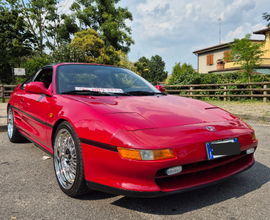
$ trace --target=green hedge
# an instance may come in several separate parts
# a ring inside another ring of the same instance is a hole
[[[236,72],[230,73],[226,73],[218,74],[212,73],[200,74],[194,71],[187,70],[189,71],[184,71],[176,76],[174,76],[167,80],[167,85],[180,85],[203,84],[213,84],[234,83],[248,83],[247,76],[243,73]],[[251,74],[251,82],[270,82],[270,75],[258,74]],[[212,95],[223,95],[223,92],[194,92],[193,90],[193,94]],[[248,97],[228,97],[227,100],[234,101],[241,101],[251,99]],[[207,87],[197,87],[194,89],[224,89],[224,86],[209,86]],[[203,100],[223,100],[223,97],[195,97]],[[250,94],[249,91],[238,92],[240,91],[231,91],[226,93],[227,95],[232,94],[238,95],[245,94]],[[234,86],[227,86],[227,89],[234,89],[251,88],[248,86],[238,86],[232,85]],[[166,88],[172,90],[189,89],[189,87],[184,88],[184,87],[179,88]],[[252,85],[252,88],[262,88],[262,85]],[[263,94],[263,91],[254,91],[253,94]],[[189,94],[189,92],[182,92],[180,93],[171,93],[174,94],[181,94],[179,95]],[[257,98],[253,98],[253,100],[262,100],[262,98],[258,97]],[[270,88],[269,84],[267,88]]]

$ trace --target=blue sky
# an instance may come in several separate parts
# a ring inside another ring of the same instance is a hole
[[[173,66],[177,62],[192,64],[193,68],[197,68],[197,58],[192,52],[199,49],[219,44],[219,25],[218,18],[222,18],[221,25],[221,43],[231,42],[235,38],[243,38],[247,33],[266,28],[267,22],[262,19],[262,12],[270,13],[270,0],[190,0],[122,0],[117,4],[122,7],[128,7],[129,11],[133,14],[133,22],[126,22],[132,29],[132,37],[136,44],[131,47],[131,52],[128,54],[131,61],[135,62],[139,56],[145,56],[149,58],[154,55],[158,54],[162,57],[166,64],[166,69],[170,74]],[[264,36],[257,35],[253,35],[251,39],[264,39]]]
[[[267,22],[262,19],[262,12],[270,13],[270,4],[269,0],[177,0],[121,0],[117,5],[128,9],[133,14],[133,21],[127,21],[127,25],[132,28],[132,37],[135,42],[131,47],[131,51],[128,55],[130,60],[134,63],[140,57],[144,56],[150,59],[154,55],[158,54],[162,57],[166,64],[166,70],[170,74],[175,63],[179,62],[192,64],[193,68],[197,69],[197,57],[191,52],[207,47],[219,44],[219,23],[218,19],[221,18],[221,43],[226,43],[231,41],[235,38],[243,38],[247,33],[266,28]],[[59,8],[59,12],[67,12],[70,5],[72,4],[73,0],[66,0],[59,3],[63,6]],[[258,35],[253,35],[251,39],[264,39],[264,36]]]

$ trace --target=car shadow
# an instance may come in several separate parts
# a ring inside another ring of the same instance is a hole
[[[252,168],[238,175],[232,177],[218,184],[212,186],[189,192],[166,196],[167,197],[151,198],[134,198],[123,196],[119,199],[113,202],[112,205],[118,206],[124,208],[150,214],[165,215],[172,215],[181,214],[199,209],[234,198],[239,198],[260,188],[265,184],[270,181],[270,175],[265,175],[270,172],[270,168],[256,161]],[[94,192],[79,198],[85,200],[91,200],[106,199],[116,196],[101,192]]]

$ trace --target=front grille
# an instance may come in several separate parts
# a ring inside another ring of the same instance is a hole
[[[157,185],[164,191],[169,191],[185,189],[205,184],[222,179],[229,176],[239,172],[245,169],[250,166],[253,159],[253,154],[246,155],[243,151],[241,154],[228,157],[219,158],[214,160],[210,160],[189,164],[183,165],[183,171],[178,175],[171,176],[167,176],[164,169],[157,172],[155,179]]]

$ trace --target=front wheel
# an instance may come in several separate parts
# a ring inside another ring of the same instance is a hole
[[[84,176],[84,170],[82,152],[79,139],[73,127],[69,123],[65,121],[60,124],[56,131],[56,134],[54,140],[54,165],[56,177],[60,187],[63,192],[69,196],[74,197],[82,195],[87,193],[90,191],[86,185],[86,182]]]

